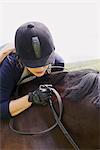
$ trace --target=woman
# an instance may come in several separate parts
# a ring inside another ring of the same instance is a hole
[[[31,92],[28,94],[24,96],[17,99],[11,100],[11,96],[15,90],[17,86],[18,83],[26,76],[31,76],[38,77],[38,78],[43,76],[49,72],[50,74],[50,65],[59,66],[64,66],[64,62],[62,58],[55,53],[55,49],[51,35],[49,31],[45,25],[41,23],[37,22],[29,22],[20,26],[17,30],[15,36],[15,46],[16,52],[10,52],[14,50],[14,49],[10,51],[10,50],[3,55],[4,57],[1,56],[0,73],[0,80],[1,78],[0,87],[0,96],[1,118],[6,119],[10,118],[17,115],[22,112],[33,104],[39,104],[44,105],[47,103],[50,96],[49,92],[47,91],[43,93],[38,89],[38,90]],[[6,53],[9,56],[5,57]]]

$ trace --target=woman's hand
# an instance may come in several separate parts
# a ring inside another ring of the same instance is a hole
[[[49,103],[49,99],[51,99],[52,93],[52,91],[47,88],[46,88],[42,90],[39,88],[33,92],[30,92],[29,95],[29,101],[33,103],[34,104],[40,105],[44,105],[44,106]]]

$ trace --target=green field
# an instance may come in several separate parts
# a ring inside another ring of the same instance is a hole
[[[71,63],[66,64],[65,67],[69,70],[67,71],[72,71],[84,69],[94,69],[100,71],[100,59],[95,59],[97,60],[92,60],[79,62]]]

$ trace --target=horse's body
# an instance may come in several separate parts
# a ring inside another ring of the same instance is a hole
[[[63,101],[64,109],[63,115],[62,118],[62,122],[66,128],[69,133],[73,138],[80,148],[81,149],[92,149],[90,150],[100,149],[100,142],[99,144],[100,136],[100,132],[99,111],[100,109],[97,107],[87,99],[86,99],[79,101],[74,102],[63,96],[66,89],[65,79],[64,81],[65,74],[60,75],[62,76],[58,75],[54,76],[47,79],[45,77],[43,80],[39,79],[27,83],[20,86],[19,91],[19,97],[26,94],[30,91],[34,90],[41,84],[53,83],[55,89],[56,88],[57,89],[61,96]],[[64,136],[59,127],[57,127],[50,132],[46,134],[35,136],[30,136],[20,135],[15,133],[10,130],[8,125],[9,121],[1,121],[0,131],[1,135],[1,150],[54,150],[63,149],[61,150],[69,149],[73,149],[73,147],[72,146]],[[33,106],[16,117],[14,125],[16,129],[23,131],[40,131],[48,128],[52,125],[53,125],[55,121],[51,110],[49,106],[50,105],[46,106]],[[58,111],[58,107],[54,96],[54,104]]]

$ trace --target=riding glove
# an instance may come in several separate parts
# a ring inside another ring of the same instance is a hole
[[[28,101],[34,103],[32,104],[45,105],[49,103],[49,101],[50,97],[51,99],[51,91],[47,89],[43,90],[45,91],[38,89],[33,92],[29,92],[29,96]]]

